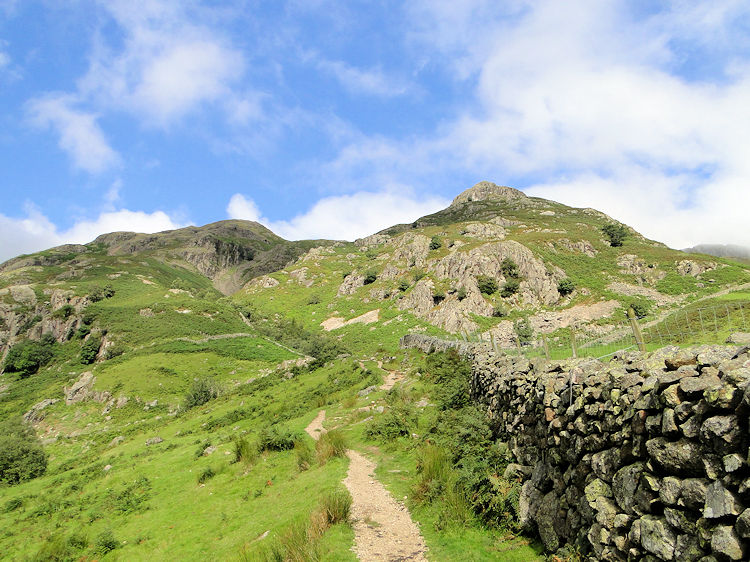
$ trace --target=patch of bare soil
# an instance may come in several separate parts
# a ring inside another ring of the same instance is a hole
[[[314,440],[318,440],[319,438],[325,431],[322,424],[325,419],[326,414],[325,410],[321,410],[316,417],[305,429],[305,430]]]
[[[344,483],[353,498],[352,509],[353,527],[355,534],[355,553],[362,562],[403,561],[426,561],[426,546],[418,528],[404,505],[394,500],[385,488],[374,476],[375,464],[357,452],[350,450],[346,453],[351,461]]]

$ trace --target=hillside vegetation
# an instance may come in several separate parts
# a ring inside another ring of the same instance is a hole
[[[345,504],[341,484],[349,466],[341,447],[360,450],[379,463],[376,474],[396,498],[403,498],[420,526],[432,560],[533,560],[540,549],[517,525],[517,483],[502,476],[511,457],[468,396],[468,366],[453,355],[427,357],[398,347],[399,338],[410,331],[446,337],[483,337],[513,348],[521,337],[555,336],[570,328],[599,336],[613,334],[633,306],[654,326],[707,305],[746,300],[749,269],[736,261],[674,251],[591,209],[575,209],[484,182],[459,195],[448,209],[353,242],[315,241],[287,242],[256,223],[228,221],[157,234],[111,233],[83,246],[63,246],[0,264],[0,347],[4,371],[0,379],[0,421],[5,428],[0,445],[0,553],[11,560],[148,559],[213,560],[304,559],[353,560],[354,531],[344,517],[331,517],[311,531],[327,506]],[[303,430],[324,408],[326,429],[339,429],[337,453],[323,453]],[[604,227],[615,224],[626,234],[619,247],[609,239]],[[739,314],[734,311],[715,337],[725,338]]]

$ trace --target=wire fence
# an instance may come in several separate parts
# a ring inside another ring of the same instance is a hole
[[[602,325],[579,323],[547,333],[539,331],[524,341],[516,335],[495,336],[491,332],[460,335],[464,342],[481,342],[490,345],[495,351],[513,355],[523,355],[529,358],[540,357],[551,359],[563,359],[579,357],[593,357],[602,359],[627,350],[651,350],[670,345],[720,344],[731,343],[731,335],[737,332],[750,333],[750,302],[740,301],[732,301],[705,307],[691,306],[647,322],[635,317],[624,317],[621,321]]]

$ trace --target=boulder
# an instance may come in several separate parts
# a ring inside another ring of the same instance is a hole
[[[671,527],[667,524],[665,519],[651,515],[647,515],[640,518],[640,537],[642,547],[647,551],[664,560],[673,560],[677,537]]]

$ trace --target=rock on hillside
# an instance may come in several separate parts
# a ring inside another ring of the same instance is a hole
[[[456,207],[468,202],[477,201],[493,200],[514,202],[527,201],[528,197],[522,192],[516,189],[505,186],[499,186],[491,182],[486,181],[482,181],[458,195],[449,206]]]

